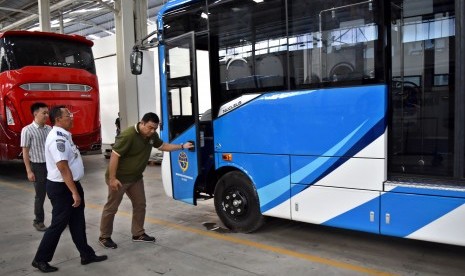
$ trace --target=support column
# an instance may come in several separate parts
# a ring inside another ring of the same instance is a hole
[[[117,70],[119,109],[121,119],[121,128],[124,129],[140,120],[139,116],[138,95],[136,76],[132,75],[130,68],[129,59],[130,54],[135,43],[134,18],[134,2],[126,0],[115,0],[115,7],[119,12],[115,15],[116,37]]]
[[[136,37],[136,41],[140,41],[141,39],[147,35],[147,20],[148,4],[147,0],[138,0],[136,1],[135,2],[135,23]]]
[[[50,14],[50,4],[49,0],[38,0],[39,14],[39,22],[40,30],[45,32],[49,32],[51,31]]]
[[[60,9],[59,12],[59,32],[60,34],[64,34],[64,22],[63,13]]]

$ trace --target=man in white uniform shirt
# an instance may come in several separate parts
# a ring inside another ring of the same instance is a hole
[[[37,268],[44,273],[57,271],[59,269],[48,264],[53,257],[61,235],[65,228],[68,226],[73,240],[80,254],[82,266],[90,263],[103,261],[107,259],[107,255],[97,256],[93,248],[88,245],[85,229],[86,228],[84,212],[84,193],[80,181],[84,175],[84,168],[82,159],[79,151],[73,142],[71,133],[69,132],[73,125],[73,114],[64,106],[56,106],[50,112],[50,118],[53,125],[53,128],[47,137],[45,144],[45,152],[47,171],[48,171],[46,188],[47,194],[51,201],[52,205],[52,221],[50,227],[46,230],[33,261],[32,266]]]

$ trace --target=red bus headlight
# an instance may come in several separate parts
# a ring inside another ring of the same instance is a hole
[[[7,125],[9,129],[15,132],[21,132],[22,127],[20,122],[19,115],[16,109],[12,103],[11,100],[7,99],[5,101],[6,121]]]

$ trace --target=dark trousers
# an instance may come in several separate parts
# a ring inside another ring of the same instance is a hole
[[[72,205],[74,201],[71,193],[65,183],[61,182],[54,182],[47,180],[46,190],[52,205],[52,219],[50,227],[45,232],[36,254],[34,260],[38,262],[50,262],[52,259],[59,241],[60,237],[66,226],[69,226],[69,230],[73,241],[80,254],[81,257],[88,258],[95,255],[95,251],[88,244],[85,230],[86,226],[84,212],[85,207],[84,198],[84,193],[81,185],[79,182],[75,182],[79,193],[81,197],[81,202],[80,206],[75,208]]]
[[[44,223],[44,203],[46,195],[46,183],[47,179],[46,178],[47,174],[46,163],[31,163],[31,168],[35,176],[35,180],[34,185],[35,191],[34,212],[35,216],[34,223]]]

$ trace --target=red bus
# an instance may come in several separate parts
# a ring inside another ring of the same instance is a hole
[[[101,149],[101,130],[99,108],[99,96],[98,83],[92,51],[93,42],[81,36],[42,32],[16,31],[8,31],[0,34],[0,160],[8,160],[21,158],[20,137],[21,129],[33,120],[29,107],[35,102],[45,102],[50,108],[56,105],[65,105],[74,115],[73,140],[79,147],[81,152],[97,151]]]

